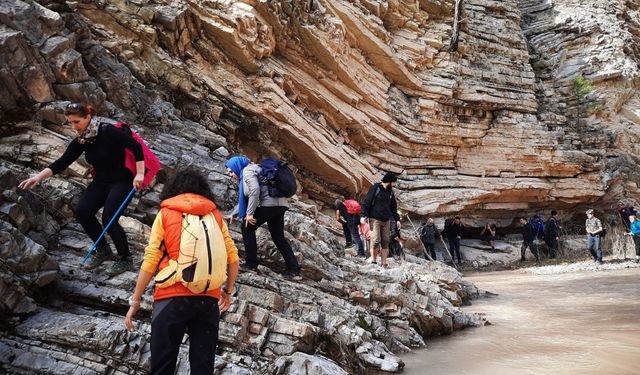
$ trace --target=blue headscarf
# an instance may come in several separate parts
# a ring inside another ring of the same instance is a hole
[[[250,160],[248,158],[241,156],[234,156],[227,161],[226,166],[234,172],[239,178],[239,188],[238,211],[238,216],[243,219],[246,215],[247,203],[247,198],[244,193],[243,182],[243,172],[244,168],[250,164]]]

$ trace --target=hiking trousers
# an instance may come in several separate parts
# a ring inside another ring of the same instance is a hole
[[[245,251],[247,265],[254,268],[258,266],[257,249],[256,230],[266,222],[270,233],[274,243],[284,259],[287,269],[296,272],[301,269],[291,247],[284,235],[284,215],[288,208],[283,206],[274,206],[272,207],[258,207],[253,215],[256,221],[255,225],[250,224],[247,227],[245,219],[242,224],[242,234]]]
[[[638,257],[640,257],[640,235],[633,235],[633,239],[635,247],[635,255]]]
[[[554,236],[553,238],[549,238],[546,242],[548,246],[549,250],[549,258],[556,258],[557,254],[558,246],[558,241]]]
[[[460,248],[460,240],[461,239],[456,236],[448,239],[449,244],[449,248],[452,260],[454,262],[457,255],[458,263],[462,262],[461,261]]]
[[[213,375],[216,348],[218,339],[219,315],[218,300],[211,296],[175,297],[154,302],[151,329],[151,375],[174,375],[178,355],[185,331],[189,337],[189,362],[191,375]]]
[[[91,239],[95,242],[100,236],[103,230],[125,199],[133,187],[132,179],[128,179],[117,182],[111,183],[92,181],[87,188],[76,207],[75,214],[77,220]],[[131,256],[125,232],[116,218],[107,231],[113,242],[120,256]],[[95,215],[101,208],[103,208],[102,217],[102,226],[98,221]],[[123,213],[130,201],[130,199],[125,205],[119,216]],[[106,245],[106,239],[101,239]]]
[[[539,258],[538,251],[534,241],[533,239],[531,240],[524,240],[522,245],[521,248],[521,260],[524,260],[527,248],[528,248],[535,257],[537,261]]]
[[[437,260],[437,256],[435,250],[435,243],[431,243],[423,241],[422,241],[424,245],[425,248],[430,255],[434,261]]]
[[[348,247],[352,245],[353,241],[350,227],[347,218],[347,222],[341,222],[342,227],[344,236],[345,238],[345,246]]]
[[[347,214],[347,225],[349,229],[350,235],[356,245],[357,250],[357,254],[364,257],[364,247],[358,231],[358,226],[360,223],[360,215],[355,215]]]

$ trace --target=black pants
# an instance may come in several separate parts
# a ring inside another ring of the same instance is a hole
[[[351,230],[348,222],[346,218],[341,218],[346,221],[345,222],[341,222],[345,239],[345,244],[347,248],[353,244],[352,234],[351,236]]]
[[[544,242],[546,242],[549,249],[549,258],[554,259],[552,258],[556,258],[557,254],[558,245],[558,241],[554,236],[553,238],[549,238]]]
[[[219,316],[218,300],[212,297],[198,296],[191,297],[176,297],[169,299],[157,301],[154,304],[151,331],[151,375],[174,375],[179,348],[186,331],[189,336],[189,351],[190,375],[211,375],[214,369],[215,353],[218,340]]]
[[[256,224],[246,226],[246,221],[242,223],[242,235],[245,248],[246,258],[246,264],[254,268],[258,266],[256,231],[260,226],[266,222],[273,241],[285,260],[287,269],[293,271],[298,271],[300,267],[290,245],[286,239],[284,233],[284,217],[287,207],[279,206],[274,207],[258,207],[253,215],[256,220]]]
[[[352,241],[355,242],[357,249],[357,254],[363,256],[364,256],[364,247],[361,239],[359,233],[358,227],[360,223],[360,215],[354,215],[348,214],[346,219]]]
[[[426,250],[426,251],[430,253],[430,255],[434,261],[438,259],[437,258],[435,250],[435,243],[431,243],[423,241],[422,241]]]
[[[448,239],[450,252],[451,253],[452,261],[455,261],[456,255],[459,263],[461,262],[460,247],[460,239],[456,237],[450,238]]]
[[[103,230],[103,226],[107,225],[133,187],[132,180],[124,180],[119,182],[109,183],[94,181],[90,183],[78,204],[75,211],[76,218],[90,238],[95,242],[99,237]],[[116,218],[109,228],[107,232],[111,238],[120,256],[131,256],[125,232]],[[103,206],[102,221],[102,226],[98,221],[95,215]],[[128,201],[120,214],[126,209],[130,201]]]
[[[535,257],[537,261],[539,258],[538,251],[535,243],[533,239],[531,240],[524,240],[521,247],[521,259],[523,260],[525,259],[526,249],[528,248]]]
[[[636,256],[640,256],[640,235],[633,235],[633,239],[635,246],[635,252]]]

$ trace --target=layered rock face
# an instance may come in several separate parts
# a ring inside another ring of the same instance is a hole
[[[447,266],[409,256],[409,260],[385,270],[345,254],[335,235],[321,223],[329,220],[325,215],[314,216],[303,203],[297,203],[287,215],[287,235],[302,267],[303,281],[289,282],[279,273],[284,270],[281,257],[271,242],[266,228],[258,231],[261,265],[258,274],[240,273],[237,284],[238,292],[230,310],[221,317],[217,374],[258,374],[265,373],[298,374],[304,367],[317,374],[371,373],[374,369],[397,373],[405,365],[396,355],[425,345],[425,338],[484,323],[483,317],[462,313],[457,306],[481,294],[474,286],[464,281],[459,273]],[[0,336],[0,369],[10,374],[127,373],[144,373],[148,371],[152,296],[150,287],[137,318],[138,328],[128,333],[123,322],[137,274],[130,271],[110,279],[99,270],[83,270],[79,265],[91,242],[69,215],[71,202],[42,196],[38,192],[18,191],[12,186],[3,191],[0,221],[0,253],[3,257],[0,272],[0,315],[3,320]],[[126,230],[138,265],[150,228],[135,218],[151,212],[143,203],[154,201],[154,191],[134,200],[131,211],[120,220]],[[54,186],[66,197],[78,197],[74,185],[54,177],[40,192],[46,194]],[[178,373],[189,373],[188,350],[186,345],[180,349]],[[15,184],[16,177],[7,169],[1,169],[2,176]],[[238,224],[231,226],[234,241],[241,243]],[[42,241],[48,250],[27,238],[25,234]],[[52,235],[43,222],[58,226]]]
[[[0,265],[0,313],[10,317],[0,343],[0,361],[3,370],[26,374],[38,369],[53,373],[143,372],[148,360],[148,324],[129,334],[120,324],[136,276],[131,273],[112,279],[78,270],[79,259],[91,244],[72,219],[73,208],[86,184],[87,163],[75,163],[63,177],[51,179],[34,192],[17,192],[15,184],[59,157],[72,134],[60,112],[69,101],[92,102],[100,114],[130,121],[165,165],[154,189],[136,198],[124,220],[138,255],[158,205],[158,194],[170,171],[192,165],[207,173],[220,206],[229,209],[236,190],[222,173],[231,149],[256,159],[270,154],[292,162],[302,186],[287,228],[306,273],[302,285],[279,278],[280,262],[264,236],[260,242],[266,266],[259,275],[241,275],[238,301],[222,323],[219,373],[269,372],[296,373],[301,368],[366,372],[373,368],[396,372],[403,364],[393,353],[424,345],[423,337],[481,322],[458,311],[454,306],[478,292],[450,269],[416,260],[384,273],[346,258],[317,203],[332,202],[336,194],[359,195],[385,171],[401,172],[398,197],[403,211],[414,215],[463,213],[469,226],[489,218],[505,227],[519,214],[552,207],[566,211],[589,204],[606,208],[616,199],[637,197],[637,99],[638,9],[632,1],[465,0],[457,52],[448,52],[454,12],[454,0],[384,1],[294,0],[200,1],[137,0],[107,1],[9,0],[0,3],[0,151],[3,196],[0,208],[0,252],[12,261]],[[185,352],[181,352],[181,370],[187,367]]]
[[[123,115],[136,124],[175,134],[200,133],[201,126],[223,137],[235,147],[253,157],[275,154],[294,163],[303,182],[303,195],[329,202],[336,193],[359,195],[386,170],[401,173],[401,204],[406,213],[442,215],[461,212],[473,222],[480,217],[492,216],[502,225],[510,225],[512,216],[550,207],[566,210],[588,203],[607,208],[614,199],[635,197],[637,176],[633,170],[637,119],[635,112],[637,11],[630,2],[541,1],[533,0],[508,1],[464,0],[458,51],[447,51],[453,20],[454,1],[254,1],[131,1],[63,3],[43,1],[44,6],[16,1],[4,5],[3,51],[5,63],[2,110],[10,119],[33,104],[46,105],[57,99],[90,100],[107,113]],[[578,95],[572,89],[579,74],[593,81],[595,91]],[[195,141],[209,147],[220,140],[215,137]],[[39,22],[30,23],[25,15],[36,12]]]

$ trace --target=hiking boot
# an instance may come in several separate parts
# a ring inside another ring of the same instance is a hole
[[[98,245],[87,261],[83,267],[88,270],[93,269],[101,265],[105,261],[115,260],[115,257],[110,247],[107,243],[103,243]]]
[[[246,272],[257,273],[257,268],[256,266],[252,266],[248,264],[245,262],[246,263],[241,263],[239,267],[241,271]]]
[[[109,277],[113,277],[121,274],[127,271],[133,271],[134,269],[133,262],[131,256],[120,256],[114,263],[106,272]]]
[[[304,279],[300,276],[300,272],[298,269],[297,271],[291,270],[286,270],[283,275],[284,275],[285,278],[292,281],[301,281]]]
[[[520,262],[525,262],[526,258],[525,260],[525,257],[521,257]]]

